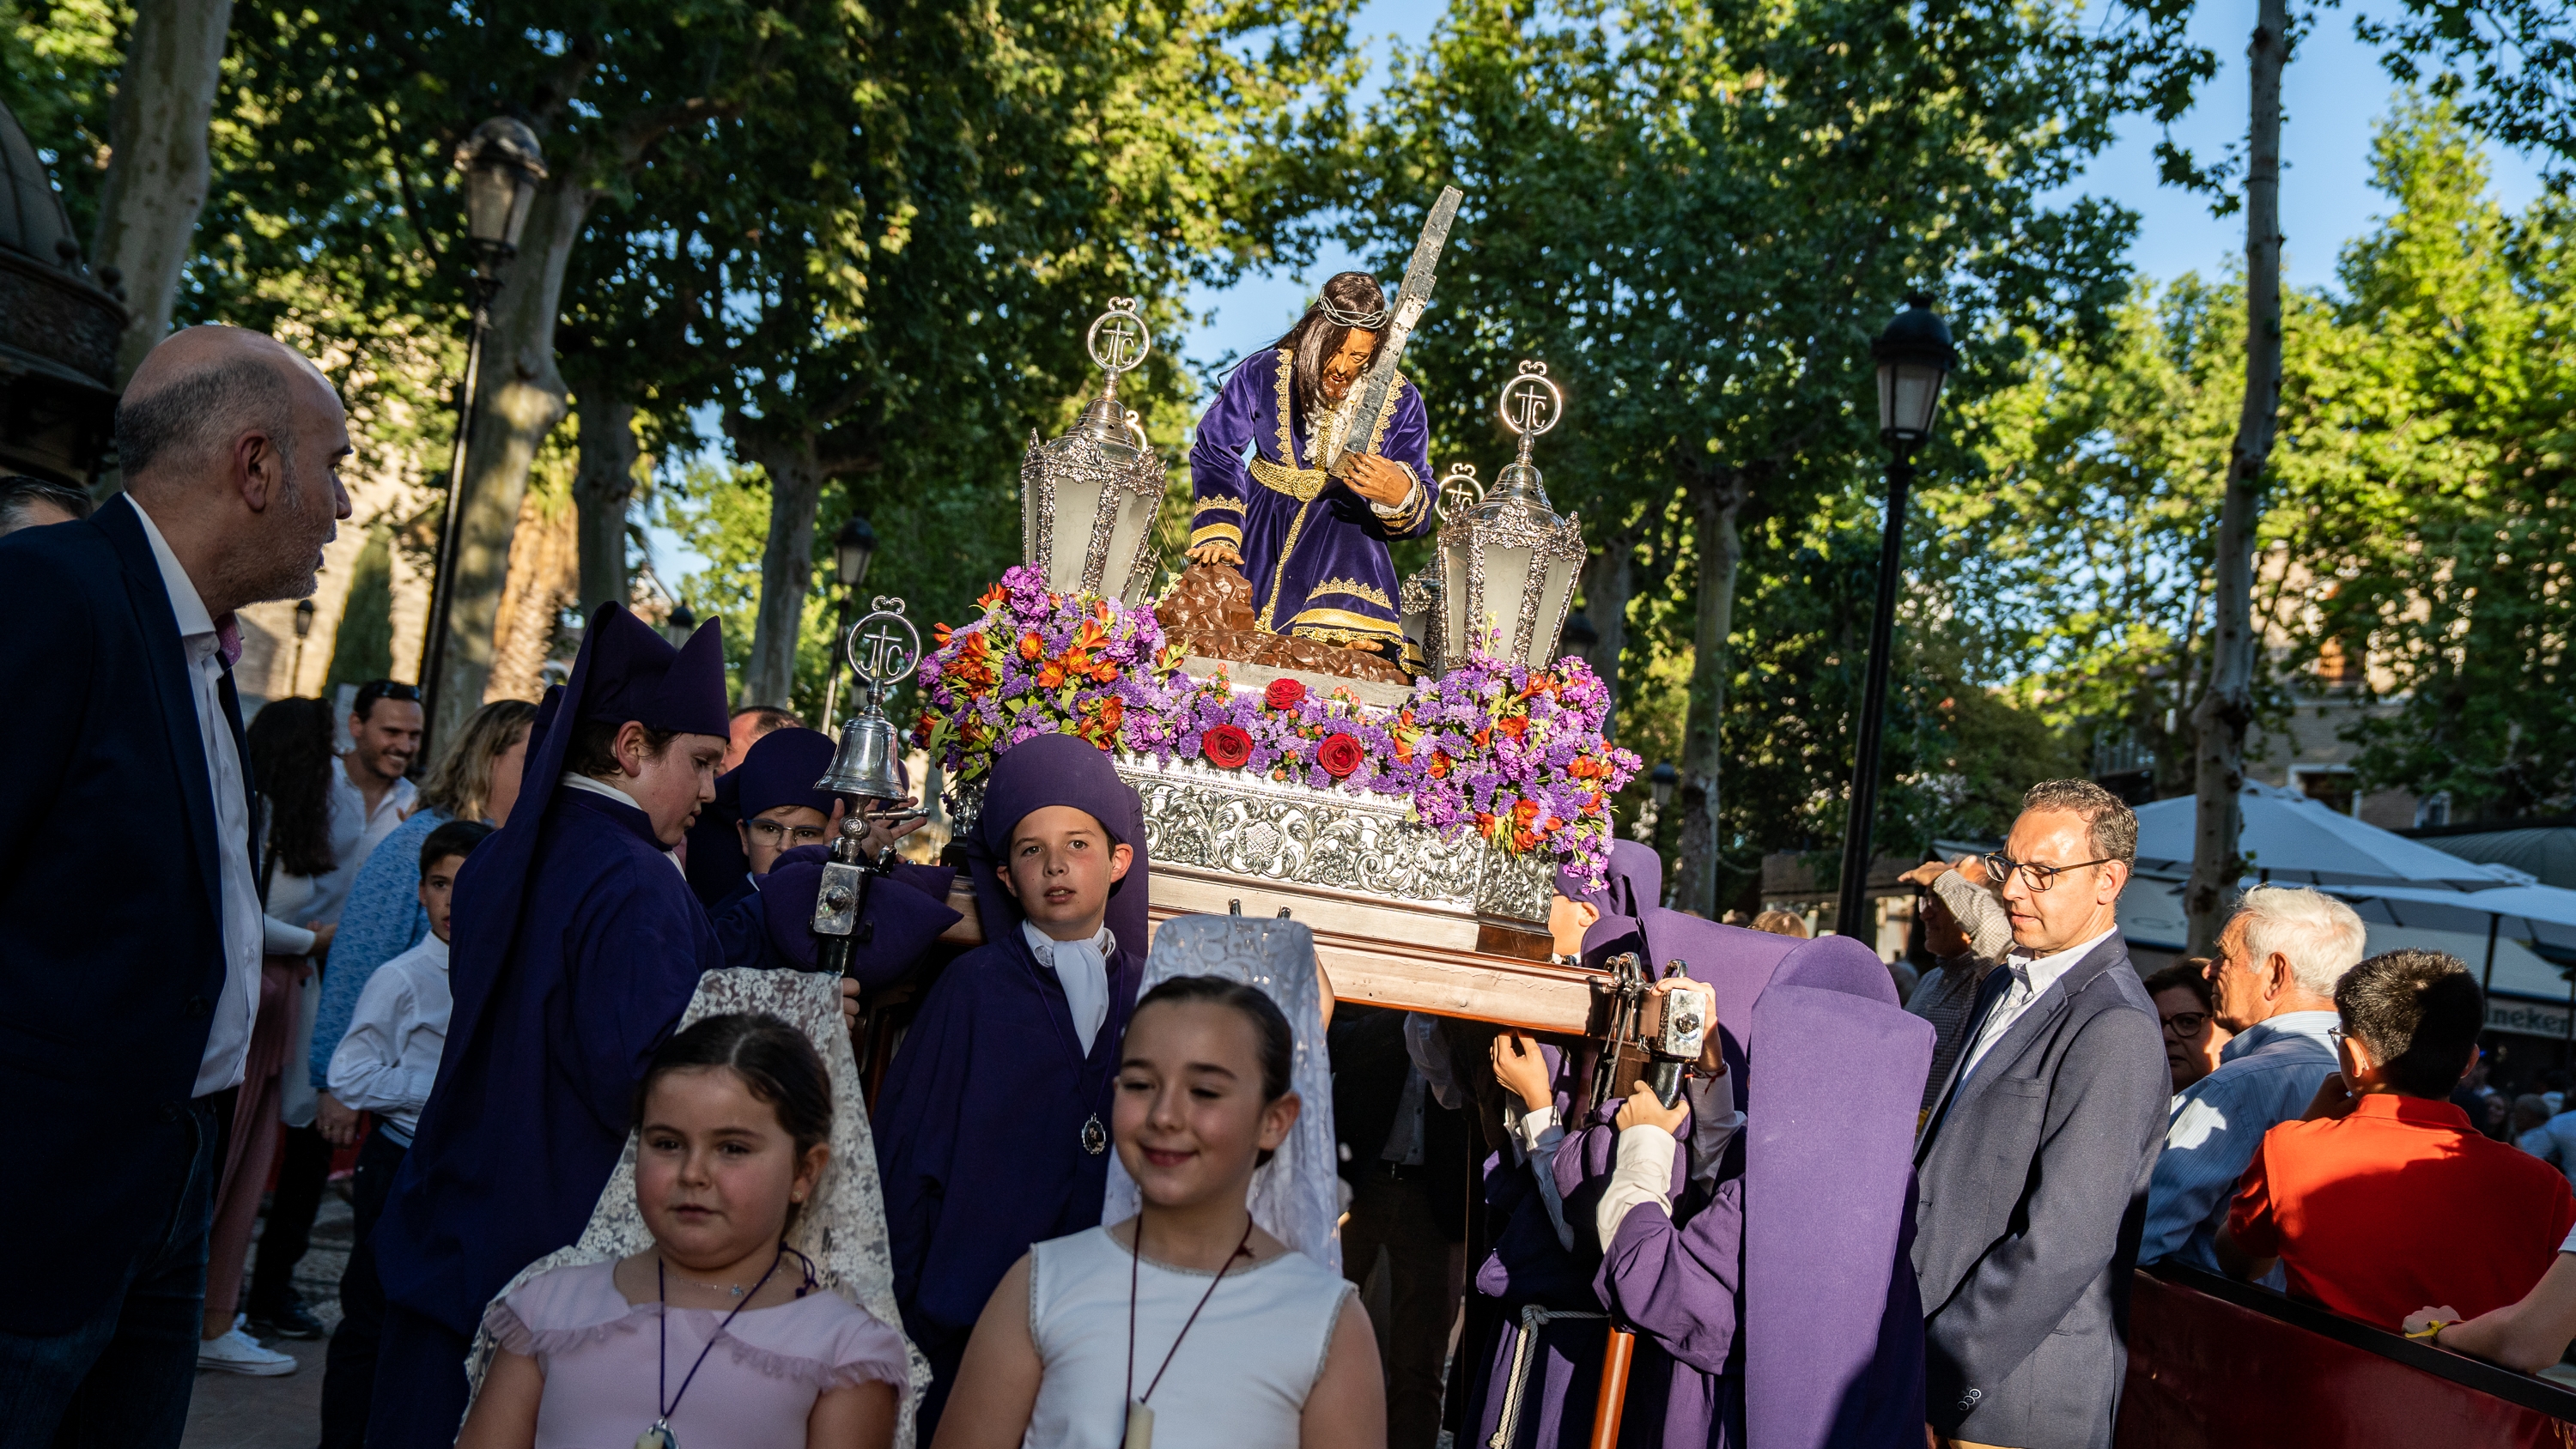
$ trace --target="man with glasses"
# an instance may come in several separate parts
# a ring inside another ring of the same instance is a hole
[[[2233,1033],[2216,1070],[2173,1098],[2163,1150],[2151,1180],[2147,1222],[2139,1253],[2141,1265],[2170,1258],[2213,1272],[2221,1271],[2214,1244],[2239,1180],[2269,1128],[2301,1117],[2322,1081],[2338,1069],[2329,1033],[2338,1025],[2333,995],[2337,982],[2361,960],[2367,946],[2365,925],[2351,907],[2310,888],[2266,885],[2249,890],[2222,931],[2210,976],[2215,1024]]]
[[[2171,1090],[2158,1020],[2117,931],[2116,906],[2135,857],[2136,817],[2118,798],[2089,781],[2057,780],[2033,786],[2002,850],[1985,861],[2011,919],[2015,949],[1982,983],[1962,1051],[1917,1139],[1918,1225],[1913,1254],[1925,1314],[1928,1428],[1936,1444],[2052,1449],[2109,1446],[2126,1360],[2120,1332],[2137,1228]]]

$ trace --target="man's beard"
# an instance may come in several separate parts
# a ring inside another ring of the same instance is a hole
[[[236,558],[231,569],[237,584],[228,593],[243,603],[305,598],[315,593],[321,564],[320,547],[336,537],[336,520],[331,521],[319,541],[309,540],[304,530],[306,490],[299,484],[291,442],[279,448],[280,484],[270,512],[276,520],[263,536],[258,550]]]

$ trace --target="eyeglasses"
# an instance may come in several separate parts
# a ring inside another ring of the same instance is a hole
[[[2339,1052],[2348,1037],[2348,1033],[2339,1026],[2327,1029],[2326,1035]]]
[[[2188,1041],[2198,1037],[2210,1022],[2211,1014],[2207,1012],[2182,1012],[2164,1019],[2163,1026],[2166,1033],[2178,1039]]]
[[[743,823],[765,843],[773,847],[792,848],[821,842],[829,832],[823,827],[789,826],[773,820],[754,818]]]
[[[2033,892],[2045,892],[2051,888],[2056,877],[2066,872],[2115,862],[2115,858],[2104,858],[2062,866],[2054,866],[2030,862],[2014,862],[1999,851],[1982,856],[1982,863],[1998,887],[2015,873],[2019,873],[2027,889]]]

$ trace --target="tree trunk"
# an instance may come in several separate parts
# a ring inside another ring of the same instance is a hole
[[[1725,469],[1714,476],[1695,479],[1688,488],[1697,526],[1699,575],[1693,661],[1680,772],[1679,802],[1683,809],[1671,897],[1675,908],[1696,910],[1714,919],[1719,915],[1716,893],[1720,845],[1720,726],[1727,682],[1733,594],[1742,552],[1735,521],[1745,493],[1741,471]]]
[[[169,329],[176,289],[209,184],[208,134],[232,8],[230,0],[136,0],[131,41],[122,66],[111,113],[111,155],[91,257],[93,268],[119,270],[131,321],[119,344],[117,375],[120,386]]]
[[[1587,663],[1603,681],[1609,701],[1603,727],[1605,734],[1615,739],[1621,663],[1626,637],[1625,613],[1634,587],[1634,531],[1621,529],[1606,541],[1601,552],[1586,562],[1582,584],[1585,612],[1598,634],[1598,642],[1587,651]]]
[[[579,459],[572,490],[578,511],[579,603],[585,616],[604,602],[627,603],[631,587],[626,565],[627,509],[635,488],[635,475],[640,452],[633,426],[635,406],[604,386],[584,391],[578,416]]]
[[[766,471],[772,490],[772,508],[762,564],[762,581],[751,652],[743,673],[741,706],[764,705],[791,708],[803,609],[814,573],[813,549],[816,513],[826,473],[812,431],[773,434],[737,414],[727,415],[727,429],[740,451]]]
[[[2239,845],[2244,748],[2253,713],[2252,676],[2259,639],[2253,616],[2254,557],[2263,478],[2275,435],[2282,369],[2279,190],[2282,73],[2288,56],[2287,0],[2260,0],[2258,24],[2249,50],[2252,95],[2246,192],[2247,238],[2247,326],[2244,398],[2231,454],[2214,558],[2212,666],[2208,688],[2194,708],[2196,815],[2193,868],[2185,897],[2191,953],[2210,954],[2243,872]]]
[[[566,265],[597,193],[567,165],[538,187],[519,251],[495,300],[464,484],[442,677],[431,739],[451,741],[483,699],[493,659],[497,610],[507,576],[511,542],[534,457],[546,438],[565,416],[567,388],[555,365],[554,330]]]

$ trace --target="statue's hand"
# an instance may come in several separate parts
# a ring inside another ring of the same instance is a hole
[[[1221,541],[1212,541],[1189,549],[1186,554],[1194,563],[1205,564],[1223,563],[1241,566],[1241,555],[1232,545]]]
[[[1371,502],[1392,508],[1403,502],[1413,489],[1415,480],[1411,472],[1405,467],[1373,454],[1355,454],[1350,457],[1346,481],[1353,491]]]

